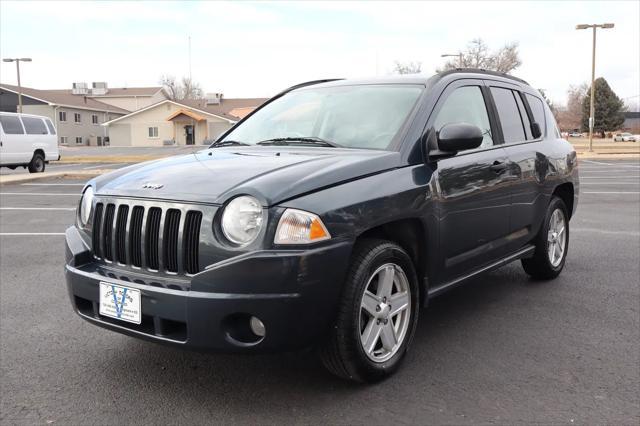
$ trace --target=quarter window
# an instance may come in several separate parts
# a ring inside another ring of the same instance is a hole
[[[55,128],[52,123],[49,119],[46,119],[45,122],[49,130],[49,133],[53,135],[57,134],[56,133]]]
[[[43,120],[39,118],[29,117],[21,117],[27,134],[38,135],[44,135],[48,134],[46,126]]]
[[[77,123],[81,123],[81,114],[79,113],[74,113],[74,122]]]
[[[438,131],[446,124],[463,122],[477,126],[483,133],[484,137],[480,148],[485,148],[493,145],[490,122],[482,92],[479,86],[466,86],[455,89],[444,102],[434,122],[434,127]]]
[[[62,122],[66,122],[67,120],[67,115],[65,111],[59,111],[59,121]]]
[[[149,127],[148,130],[148,137],[151,138],[157,138],[158,136],[158,127]]]
[[[519,112],[515,96],[517,95],[511,90],[502,88],[492,87],[490,88],[498,113],[505,143],[512,143],[525,141],[526,139],[523,122]]]
[[[98,115],[94,114],[92,116],[92,124],[99,124],[98,117]]]
[[[531,109],[534,119],[539,125],[543,133],[546,126],[544,110],[544,106],[542,100],[534,96],[529,94],[525,94],[528,103]]]
[[[17,116],[0,116],[0,123],[3,129],[5,134],[24,134],[24,130],[22,124]]]

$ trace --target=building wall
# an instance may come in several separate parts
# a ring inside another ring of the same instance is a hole
[[[56,126],[58,135],[58,142],[60,143],[62,137],[67,137],[68,145],[76,145],[76,137],[82,137],[82,145],[87,145],[96,146],[98,137],[104,138],[109,135],[109,129],[101,124],[105,122],[116,118],[122,116],[122,114],[95,111],[64,107],[58,107],[43,104],[39,105],[23,105],[23,113],[40,115],[48,117],[53,121]],[[62,111],[66,112],[66,122],[60,122],[58,113]],[[81,123],[74,123],[74,113],[80,113],[81,117]],[[98,124],[92,124],[92,114],[98,115]]]
[[[223,133],[233,126],[233,124],[225,122],[209,122],[209,140],[215,140]]]
[[[110,146],[131,146],[131,125],[127,123],[115,123],[109,127]]]
[[[128,110],[132,112],[149,106],[167,99],[162,90],[151,96],[116,96],[112,97],[108,96],[97,96],[93,98],[104,103]]]

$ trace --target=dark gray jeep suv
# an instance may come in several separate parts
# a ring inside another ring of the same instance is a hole
[[[75,224],[66,231],[66,280],[73,307],[82,318],[96,325],[136,337],[187,348],[247,353],[315,347],[330,372],[358,381],[376,381],[397,370],[413,338],[420,310],[430,299],[480,273],[520,259],[525,271],[536,279],[552,279],[562,271],[569,247],[569,220],[577,207],[578,187],[577,157],[571,145],[560,137],[555,121],[541,95],[524,81],[510,76],[478,70],[457,70],[425,78],[415,77],[368,80],[326,80],[301,84],[278,94],[201,152],[131,166],[91,180],[84,189]]]

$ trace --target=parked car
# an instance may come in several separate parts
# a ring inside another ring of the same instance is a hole
[[[613,137],[614,142],[623,142],[621,141],[628,142],[634,142],[638,141],[638,138],[630,133],[618,133]]]
[[[569,133],[569,137],[581,137],[583,136],[582,133],[576,132],[574,131]]]
[[[55,127],[49,118],[35,115],[0,112],[0,166],[14,169],[20,166],[27,168],[32,173],[44,172],[47,162],[56,161],[60,159]]]
[[[569,246],[569,221],[576,209],[579,183],[576,153],[570,144],[561,138],[553,117],[539,92],[518,78],[481,70],[455,70],[428,78],[398,77],[367,80],[326,80],[297,85],[275,96],[201,152],[132,166],[90,180],[84,189],[77,213],[77,223],[66,231],[66,281],[74,310],[89,323],[132,336],[184,348],[247,353],[316,347],[326,367],[341,378],[364,382],[378,381],[397,370],[412,342],[421,310],[433,298],[484,272],[520,259],[526,273],[537,279],[554,279],[563,269]]]

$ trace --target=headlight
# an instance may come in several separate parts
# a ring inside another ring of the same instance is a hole
[[[261,230],[263,219],[263,214],[262,207],[258,200],[250,196],[239,196],[226,205],[222,217],[221,226],[224,236],[230,241],[239,245],[246,245],[252,242],[257,236]]]
[[[94,190],[90,185],[84,192],[80,204],[80,220],[82,225],[85,226],[88,222],[90,218],[94,195]]]
[[[306,244],[330,239],[331,237],[325,226],[321,220],[317,215],[304,211],[293,209],[287,209],[282,216],[279,221],[274,242],[276,244]]]

